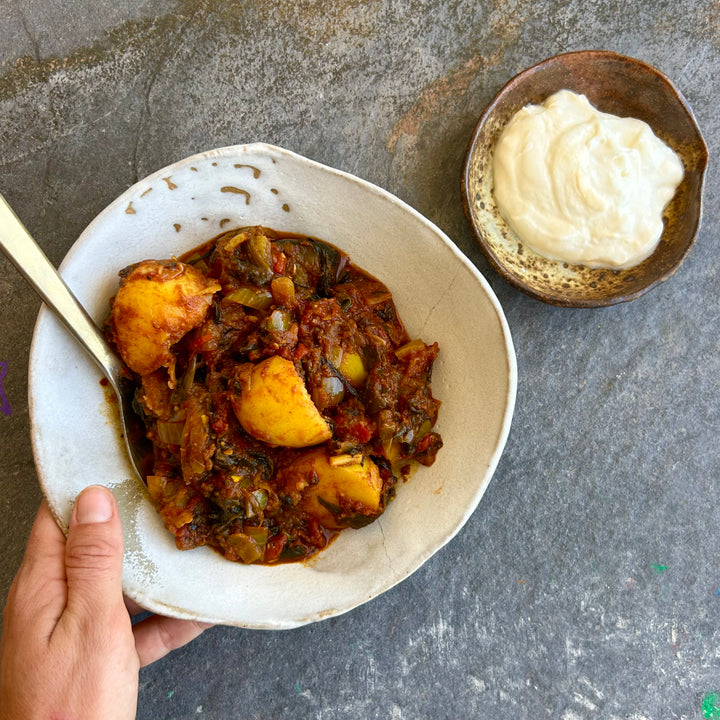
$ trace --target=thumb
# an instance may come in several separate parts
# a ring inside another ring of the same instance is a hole
[[[94,485],[83,490],[77,499],[71,516],[67,539],[65,557],[67,584],[67,610],[77,618],[94,618],[118,611],[116,605],[123,603],[121,586],[123,551],[123,540],[122,529],[116,502],[111,492],[102,486]]]

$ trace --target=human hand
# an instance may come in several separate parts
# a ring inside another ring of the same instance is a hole
[[[72,513],[66,541],[43,500],[31,532],[25,556],[8,595],[0,651],[0,720],[71,718],[75,720],[131,720],[136,715],[139,669],[190,641],[207,628],[208,624],[152,616],[133,626],[122,595],[121,582],[123,551],[122,529],[115,499],[110,491],[100,486],[90,486],[79,495]]]

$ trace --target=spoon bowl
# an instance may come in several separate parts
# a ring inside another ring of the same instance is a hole
[[[143,466],[145,439],[137,430],[136,417],[132,408],[132,393],[126,386],[122,371],[123,365],[120,359],[111,349],[97,326],[4,198],[0,194],[0,247],[7,256],[45,303],[56,315],[102,371],[118,399],[118,407],[123,437],[131,464],[140,479],[144,481]]]

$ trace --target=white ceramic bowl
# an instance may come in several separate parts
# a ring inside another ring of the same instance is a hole
[[[227,228],[255,224],[317,236],[347,251],[354,261],[389,285],[410,334],[441,345],[433,376],[433,394],[443,402],[437,427],[445,442],[432,468],[420,468],[399,490],[383,516],[364,530],[346,530],[330,547],[308,562],[275,566],[247,566],[229,562],[207,548],[179,551],[148,500],[144,487],[133,475],[120,440],[118,423],[101,385],[99,371],[48,310],[40,310],[30,356],[30,404],[33,450],[42,488],[60,525],[66,527],[75,497],[89,483],[109,485],[119,501],[125,535],[126,554],[123,577],[125,593],[152,612],[258,629],[289,628],[337,615],[369,600],[406,578],[455,535],[475,509],[490,480],[504,446],[513,413],[517,381],[516,364],[510,333],[502,309],[485,280],[440,230],[394,196],[362,180],[267,144],[253,144],[211,150],[162,169],[128,189],[93,221],[70,250],[59,270],[97,323],[103,322],[122,267],[145,258],[165,258],[182,253]]]

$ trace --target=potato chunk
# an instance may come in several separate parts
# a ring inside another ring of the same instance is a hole
[[[341,529],[348,526],[360,527],[377,518],[383,512],[382,482],[377,465],[368,457],[360,455],[328,456],[325,448],[316,448],[303,454],[281,473],[281,477],[288,490],[302,493],[300,503],[304,510],[314,517],[327,529]]]
[[[170,350],[185,334],[203,321],[212,302],[212,295],[221,289],[217,282],[206,277],[192,266],[175,261],[146,260],[131,266],[122,272],[120,287],[113,301],[110,321],[116,345],[123,360],[130,369],[141,375],[147,375],[164,366],[170,370],[171,379],[174,379],[174,358]]]
[[[278,356],[274,356],[254,365],[244,367],[238,375],[241,387],[240,396],[233,399],[233,409],[240,424],[251,436],[273,445],[300,448],[315,445],[330,439],[332,434],[330,428],[312,401],[303,381],[292,362]]]

